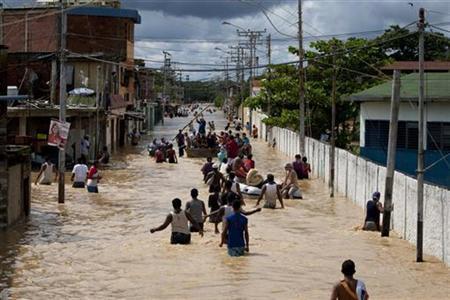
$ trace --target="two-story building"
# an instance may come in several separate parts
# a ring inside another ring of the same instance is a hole
[[[95,150],[105,145],[114,150],[126,141],[126,133],[128,129],[127,118],[135,119],[125,114],[129,110],[133,110],[136,104],[134,53],[134,25],[140,23],[140,16],[136,10],[101,6],[80,6],[67,8],[67,51],[66,78],[67,86],[63,88],[67,93],[76,88],[85,87],[95,91],[92,101],[81,101],[69,95],[67,116],[72,128],[68,145],[75,145],[66,149],[70,157],[76,158],[79,154],[80,138],[87,133],[91,138],[91,142],[97,147],[91,147],[91,159],[95,156]],[[10,123],[10,133],[14,135],[24,135],[31,136],[35,144],[43,147],[34,147],[35,152],[45,148],[45,139],[50,119],[58,116],[59,77],[58,54],[60,50],[60,12],[58,7],[18,8],[7,8],[2,10],[0,19],[2,28],[0,40],[8,49],[8,65],[7,86],[18,86],[19,94],[30,94],[33,99],[25,103],[17,103],[7,112],[12,119]],[[100,131],[97,137],[96,124],[100,123]]]

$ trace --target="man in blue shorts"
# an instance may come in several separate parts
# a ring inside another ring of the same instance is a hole
[[[241,203],[238,199],[233,202],[233,209],[234,213],[228,217],[226,219],[225,227],[222,233],[222,237],[220,247],[227,241],[228,249],[228,254],[231,256],[240,256],[244,255],[244,251],[249,252],[249,241],[248,224],[248,220],[245,216],[241,214]]]

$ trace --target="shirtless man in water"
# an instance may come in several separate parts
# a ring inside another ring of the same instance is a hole
[[[333,300],[368,300],[369,298],[366,287],[363,281],[355,279],[353,276],[356,271],[355,268],[355,263],[351,260],[347,260],[343,262],[341,270],[345,278],[334,286],[330,299]]]

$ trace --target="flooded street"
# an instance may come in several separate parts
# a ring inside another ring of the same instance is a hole
[[[415,264],[415,246],[395,237],[383,240],[378,234],[359,231],[354,228],[362,223],[364,211],[344,198],[329,199],[325,183],[315,179],[302,183],[305,200],[286,201],[286,209],[266,210],[249,217],[250,253],[246,257],[229,258],[225,248],[219,248],[219,235],[214,234],[214,224],[207,223],[204,237],[193,235],[192,244],[187,246],[170,246],[170,229],[150,235],[149,229],[162,223],[171,208],[171,199],[180,197],[185,205],[192,187],[200,188],[200,198],[207,202],[208,193],[200,172],[204,160],[181,158],[179,165],[157,164],[148,156],[143,141],[138,148],[130,148],[115,157],[116,161],[111,169],[102,171],[104,179],[99,186],[100,193],[96,195],[66,187],[66,205],[57,205],[57,186],[32,186],[33,199],[31,216],[27,223],[0,233],[0,290],[7,289],[11,299],[301,299],[328,299],[334,283],[341,279],[340,267],[343,260],[350,258],[356,262],[356,277],[364,280],[372,299],[450,299],[450,270],[437,260],[426,256],[427,263]],[[291,160],[260,142],[255,142],[254,147],[256,166],[262,173],[273,172],[279,182],[285,163]],[[188,118],[167,119],[165,127],[157,127],[154,135],[171,139],[180,127],[184,126]],[[215,119],[219,129],[224,127],[223,113],[205,116],[207,120]],[[246,200],[248,207],[254,206],[254,200]]]

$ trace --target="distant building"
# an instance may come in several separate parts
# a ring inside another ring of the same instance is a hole
[[[350,100],[360,103],[360,155],[383,165],[386,163],[389,128],[392,83],[388,82],[350,96]],[[425,73],[425,106],[426,133],[424,137],[426,146],[425,157],[425,167],[429,166],[450,152],[450,73]],[[417,108],[418,94],[418,73],[412,73],[401,77],[401,101],[399,115],[396,163],[396,169],[411,175],[416,176],[417,160],[418,130],[418,112]],[[450,187],[450,155],[427,170],[425,174],[425,180],[443,186]]]

